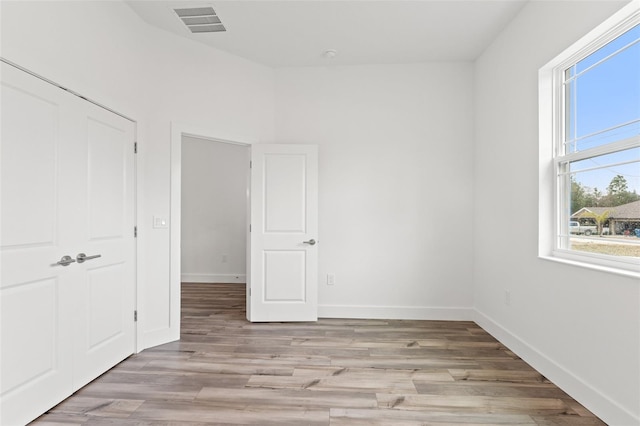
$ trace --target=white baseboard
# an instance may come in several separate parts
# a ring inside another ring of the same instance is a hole
[[[558,364],[498,323],[491,318],[474,309],[476,323],[547,378],[609,425],[640,425],[640,418],[619,405],[574,374],[567,368]]]
[[[183,273],[181,276],[181,282],[208,283],[246,283],[246,274],[205,274]]]
[[[464,321],[472,321],[474,317],[474,312],[472,308],[444,308],[403,306],[399,307],[389,306],[336,305],[318,305],[318,317],[323,318],[367,319],[395,319],[418,320],[441,320]]]

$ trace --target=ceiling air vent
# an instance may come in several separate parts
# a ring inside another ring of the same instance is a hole
[[[198,7],[196,8],[186,8],[174,9],[176,14],[189,29],[193,33],[220,32],[227,31],[212,7]]]

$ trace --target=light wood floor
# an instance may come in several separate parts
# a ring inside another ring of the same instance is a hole
[[[129,358],[38,419],[34,424],[151,425],[253,424],[258,425],[417,425],[481,424],[496,425],[604,425],[602,422],[472,322],[322,319],[316,323],[292,323],[252,324],[245,321],[243,284],[182,284],[182,337],[180,341],[152,348]]]

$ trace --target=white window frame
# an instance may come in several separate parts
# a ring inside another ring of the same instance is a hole
[[[640,259],[612,256],[567,249],[559,246],[560,236],[569,234],[568,225],[570,218],[563,212],[568,194],[562,184],[564,180],[559,177],[561,163],[571,162],[616,150],[640,147],[640,137],[634,137],[602,146],[567,154],[563,153],[565,111],[564,90],[565,70],[604,46],[616,38],[640,23],[640,0],[634,0],[540,69],[539,74],[539,230],[539,256],[542,258],[636,277],[640,277]]]

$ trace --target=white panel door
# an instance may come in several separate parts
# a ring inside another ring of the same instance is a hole
[[[114,230],[119,226],[133,226],[133,197],[132,154],[116,160],[114,152],[128,139],[131,147],[133,132],[132,123],[104,111],[62,90],[2,62],[1,109],[2,129],[0,151],[1,162],[0,289],[0,425],[24,424],[53,406],[98,374],[133,352],[133,292],[135,285],[133,274],[122,272],[121,264],[131,269],[134,258],[132,235],[124,244]],[[125,333],[121,320],[116,326],[113,312],[121,310],[125,302],[117,298],[126,293],[129,324]],[[87,372],[87,356],[79,349],[91,337],[93,351],[102,353]],[[76,260],[79,253],[95,254],[93,250],[102,250],[102,256],[79,264]],[[108,131],[97,131],[87,124],[90,117],[110,126]],[[112,344],[123,332],[128,343],[119,342],[120,348],[116,355]],[[56,263],[66,255],[73,261],[66,266]],[[110,134],[111,147],[98,135]],[[101,114],[117,118],[118,124]],[[114,221],[115,210],[120,212]]]
[[[132,353],[134,346],[135,254],[134,219],[134,126],[132,122],[89,103],[84,103],[77,121],[82,123],[83,132],[77,150],[85,160],[81,162],[82,174],[75,187],[84,197],[81,202],[86,206],[81,219],[83,234],[73,253],[75,257],[84,254],[88,260],[74,264],[74,269],[79,275],[79,312],[75,337],[74,376],[74,391],[89,382]]]
[[[70,218],[58,209],[65,198],[61,169],[68,167],[65,142],[71,139],[68,123],[71,118],[72,95],[2,63],[1,106],[1,225],[0,334],[1,338],[0,379],[0,424],[7,425],[23,424],[72,393],[72,330],[74,290],[73,274],[69,266],[56,265],[63,255],[74,255],[64,247],[77,237],[61,230],[72,225]]]
[[[254,322],[285,321],[317,321],[317,286],[318,238],[317,195],[318,172],[317,145],[278,145],[254,144],[251,148],[252,165],[251,174],[251,191],[250,276],[248,282],[250,291],[247,315],[249,320]]]

